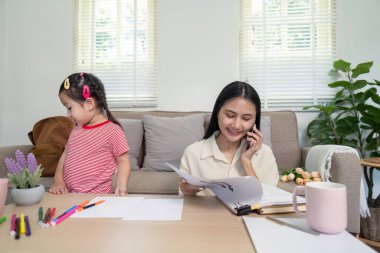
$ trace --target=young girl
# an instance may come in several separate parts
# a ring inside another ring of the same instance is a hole
[[[130,171],[129,157],[128,154],[129,149],[126,137],[119,122],[113,117],[108,108],[104,86],[100,80],[92,74],[86,73],[75,73],[66,78],[59,88],[59,98],[62,103],[67,109],[67,114],[77,125],[72,131],[64,151],[58,163],[54,179],[54,183],[49,192],[55,194],[63,194],[68,192],[83,193],[112,193],[112,176],[117,168],[117,187],[114,194],[122,195],[127,194],[127,183]]]
[[[263,136],[260,130],[261,108],[261,104],[259,96],[252,86],[246,83],[237,81],[229,84],[222,90],[217,99],[211,116],[210,123],[202,140],[191,145],[186,149],[181,160],[181,169],[186,171],[190,174],[198,177],[210,179],[217,179],[242,176],[256,176],[261,182],[272,185],[276,185],[279,178],[277,166],[272,150],[263,143]],[[189,184],[184,180],[180,178],[180,189],[186,195],[196,195],[201,189],[197,187]],[[205,191],[198,195],[211,195],[211,193]]]

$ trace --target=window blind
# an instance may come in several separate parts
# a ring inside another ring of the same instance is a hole
[[[332,69],[332,64],[336,57],[336,17],[335,0],[241,0],[240,60],[240,79],[249,83],[257,90],[262,100],[263,109],[288,109],[299,110],[304,106],[328,102],[333,98],[335,91],[326,85],[333,81],[328,72]]]
[[[110,107],[133,107],[156,106],[157,102],[157,80],[155,24],[155,0],[74,0],[73,45],[73,68],[75,72],[91,72],[100,78],[105,86],[107,98]]]

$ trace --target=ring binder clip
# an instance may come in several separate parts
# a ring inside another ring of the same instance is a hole
[[[236,214],[239,216],[246,215],[250,213],[251,211],[251,205],[246,204],[244,205],[243,205],[238,202],[234,202],[234,206],[235,204],[236,206],[234,209],[236,210]]]

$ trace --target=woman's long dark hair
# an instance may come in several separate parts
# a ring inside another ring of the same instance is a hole
[[[84,86],[87,85],[89,89],[90,93],[90,97],[94,99],[97,107],[98,107],[105,111],[108,119],[121,127],[121,124],[117,120],[112,114],[109,109],[106,99],[106,95],[104,86],[100,79],[93,74],[87,73],[81,72],[83,73],[76,73],[72,74],[63,81],[59,89],[59,94],[64,91],[72,99],[77,102],[84,103],[86,99],[83,94]]]
[[[203,138],[206,139],[210,137],[216,131],[220,130],[218,123],[218,114],[221,108],[225,103],[227,101],[234,98],[241,97],[246,99],[252,102],[256,109],[256,117],[255,122],[257,129],[260,129],[261,107],[261,102],[258,94],[254,88],[245,82],[235,81],[225,86],[221,92],[216,100],[210,120],[210,122]]]

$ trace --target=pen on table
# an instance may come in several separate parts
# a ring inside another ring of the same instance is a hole
[[[20,218],[16,218],[15,225],[15,239],[17,239],[17,241],[20,237]]]
[[[26,214],[25,218],[26,230],[26,236],[30,236],[31,234],[31,230],[28,216]]]
[[[43,207],[41,207],[43,206],[39,207],[38,214],[38,224],[42,225],[43,217]]]
[[[308,230],[302,227],[288,223],[284,221],[271,217],[265,217],[271,221],[280,225],[283,225],[300,231],[311,234],[315,235],[319,235],[319,233],[311,230]]]
[[[71,210],[61,217],[55,220],[53,220],[51,224],[54,226],[57,225],[67,218],[70,217],[74,212],[75,214],[75,210],[79,208],[79,205],[77,206],[73,209]]]
[[[78,209],[77,208],[77,212],[79,212],[85,209],[98,205],[104,202],[105,202],[105,200],[101,200],[99,201],[98,201],[94,203],[87,205]]]
[[[48,221],[50,217],[51,208],[49,207],[47,210],[43,219],[43,224],[46,224]]]
[[[89,202],[89,200],[87,200],[85,201],[79,205],[79,207],[83,207],[87,205]]]
[[[21,213],[20,216],[20,225],[19,230],[20,228],[20,234],[25,234],[26,230],[25,223],[24,217],[25,219],[24,213]]]
[[[0,224],[1,224],[7,220],[7,218],[8,217],[4,216],[0,218]]]
[[[16,234],[16,216],[17,215],[13,214],[11,220],[11,226],[10,235],[13,236]]]
[[[75,208],[79,207],[77,206],[79,205],[75,205],[73,206],[69,209],[67,210],[63,213],[57,217],[53,219],[51,223],[55,223],[54,222],[62,217],[69,212]]]
[[[56,208],[53,208],[50,213],[50,216],[46,224],[47,224],[48,227],[49,225],[53,219],[56,211]]]

